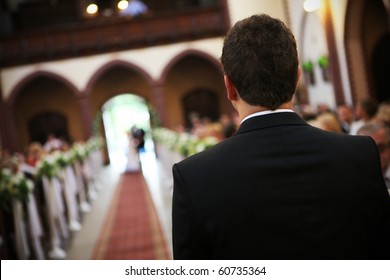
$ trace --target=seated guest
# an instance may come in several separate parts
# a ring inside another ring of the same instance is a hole
[[[315,122],[318,126],[320,128],[324,130],[329,131],[340,133],[342,133],[343,132],[340,124],[336,116],[332,113],[322,113],[315,118]]]
[[[381,122],[390,127],[390,101],[386,101],[384,102],[383,102],[379,105],[377,113],[375,119],[377,122]]]
[[[45,142],[43,149],[44,147],[45,152],[49,153],[56,150],[60,150],[62,145],[62,141],[60,139],[56,138],[54,134],[50,133],[47,138],[46,144]]]
[[[25,163],[33,167],[35,167],[37,162],[39,161],[44,153],[44,151],[41,144],[37,142],[32,142],[28,147]]]
[[[358,130],[365,124],[373,120],[377,112],[378,106],[377,102],[369,98],[360,101],[355,108],[355,119],[351,124],[350,130],[349,134],[354,135],[356,135]]]
[[[381,123],[372,122],[365,125],[358,130],[358,135],[363,135],[370,136],[374,140],[377,145],[380,156],[382,173],[384,177],[389,193],[390,195],[390,131],[389,127]]]
[[[349,134],[351,126],[353,119],[353,112],[350,106],[348,106],[344,104],[337,106],[337,115],[340,122],[341,127],[344,133],[345,133]]]

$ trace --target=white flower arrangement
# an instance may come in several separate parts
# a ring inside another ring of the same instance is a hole
[[[64,152],[58,152],[58,151],[53,154],[53,157],[56,162],[59,166],[60,167],[65,167],[70,165],[74,162],[76,158],[74,152],[71,150]]]
[[[45,176],[49,178],[52,178],[56,176],[60,176],[59,172],[61,168],[73,164],[77,160],[83,161],[89,152],[101,148],[103,144],[103,140],[99,137],[92,137],[85,143],[75,143],[70,150],[63,152],[58,151],[44,156],[37,162],[36,169],[36,173],[37,177]],[[0,201],[2,205],[6,205],[8,203],[14,198],[20,200],[25,200],[34,187],[33,181],[27,178],[22,172],[16,171],[8,167],[3,167],[0,171]],[[19,162],[14,162],[16,169],[19,164]]]
[[[56,176],[57,176],[60,168],[60,166],[58,162],[59,156],[60,158],[60,153],[52,153],[54,154],[49,154],[45,156],[40,160],[38,162],[36,167],[37,171],[37,176],[40,177],[47,176],[45,177],[52,178]]]
[[[88,155],[88,151],[85,144],[81,143],[75,143],[72,147],[72,151],[74,154],[76,159],[80,161],[83,161]]]
[[[6,167],[1,169],[0,176],[0,201],[3,206],[7,205],[12,199],[16,199],[24,202],[27,198],[29,193],[33,191],[34,187],[33,181],[29,179],[21,172],[13,173],[11,169]]]
[[[181,133],[179,134],[178,135],[178,139],[175,145],[175,151],[182,155],[186,157],[195,153],[195,148],[198,141],[198,139],[194,136],[188,133]]]
[[[76,160],[83,161],[88,155],[92,151],[101,148],[103,144],[103,140],[99,137],[94,137],[83,143],[77,143],[73,144],[70,150],[66,151],[57,151],[53,153],[44,156],[37,164],[37,175],[40,177],[45,176],[51,178],[58,175],[59,170],[64,167],[73,164]]]
[[[103,138],[95,136],[97,137],[92,137],[86,142],[85,147],[88,152],[100,149],[103,145],[104,143]]]
[[[198,153],[208,149],[215,145],[219,142],[218,138],[210,136],[201,139],[196,142],[192,153],[189,155]]]
[[[219,142],[218,138],[212,137],[208,137],[201,139],[199,139],[195,136],[188,133],[178,133],[174,131],[170,130],[166,128],[157,128],[153,130],[153,137],[156,142],[166,146],[171,150],[177,152],[185,157],[198,153],[207,149],[213,146]]]
[[[169,148],[170,150],[174,150],[176,142],[177,142],[179,136],[178,133],[175,132],[171,130],[164,128],[157,128],[153,130],[153,135],[156,141],[163,144]]]

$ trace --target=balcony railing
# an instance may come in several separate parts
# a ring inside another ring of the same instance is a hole
[[[5,67],[67,58],[71,58],[94,54],[132,49],[151,46],[220,36],[224,35],[228,27],[225,12],[216,6],[207,8],[196,9],[178,13],[167,13],[141,18],[128,19],[119,17],[104,21],[85,22],[76,26],[59,28],[55,30],[51,30],[20,33],[6,37],[0,38],[0,67]]]

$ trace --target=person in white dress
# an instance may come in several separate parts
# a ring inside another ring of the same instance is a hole
[[[126,166],[125,173],[128,173],[139,172],[141,169],[139,158],[135,141],[135,140],[130,130],[128,133],[128,135],[129,143],[127,153],[127,162]]]

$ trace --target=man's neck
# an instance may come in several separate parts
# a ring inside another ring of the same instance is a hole
[[[259,106],[254,106],[247,104],[242,104],[241,106],[237,106],[237,110],[239,115],[240,122],[242,122],[246,117],[258,112],[261,112],[270,110],[270,109],[265,107]],[[292,110],[292,101],[284,103],[276,109],[274,110],[283,109],[287,109]]]

